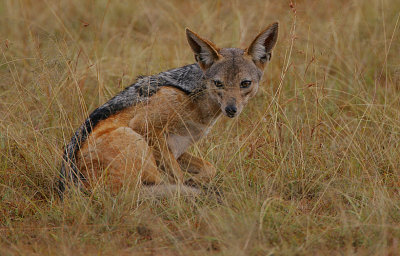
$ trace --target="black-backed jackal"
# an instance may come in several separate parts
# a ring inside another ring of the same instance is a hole
[[[187,40],[194,53],[196,63],[164,72],[156,75],[139,78],[135,83],[92,112],[86,121],[76,132],[66,147],[63,159],[59,189],[62,194],[67,183],[81,184],[88,189],[93,188],[101,179],[105,178],[105,183],[111,186],[111,191],[117,191],[127,182],[158,185],[165,184],[184,184],[188,179],[201,184],[209,182],[216,173],[216,169],[207,161],[186,152],[189,147],[208,133],[221,114],[232,118],[238,115],[249,100],[256,94],[265,65],[271,58],[271,53],[278,37],[278,23],[273,23],[258,35],[247,49],[231,48],[219,48],[190,30],[186,29]]]

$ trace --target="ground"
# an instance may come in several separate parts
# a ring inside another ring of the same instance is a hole
[[[0,0],[0,255],[305,255],[397,255],[400,250],[400,58],[400,0],[304,1],[161,1],[19,0]],[[209,135],[189,151],[212,162],[219,172],[211,184],[223,192],[220,197],[210,194],[197,198],[173,197],[161,200],[144,199],[134,187],[115,195],[100,189],[88,195],[72,193],[61,203],[54,190],[64,145],[90,112],[135,80],[138,75],[152,74],[194,62],[193,55],[185,39],[185,26],[223,47],[247,46],[258,32],[274,21],[280,21],[279,39],[257,95],[237,119],[221,118]]]

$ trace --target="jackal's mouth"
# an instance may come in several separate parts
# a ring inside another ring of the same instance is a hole
[[[226,113],[228,112],[225,113],[227,117],[228,116],[229,118],[233,118],[237,115],[234,113]]]

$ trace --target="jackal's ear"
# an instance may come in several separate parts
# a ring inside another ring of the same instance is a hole
[[[194,53],[196,61],[197,61],[200,66],[203,70],[208,68],[216,61],[220,58],[220,56],[218,52],[219,49],[211,42],[207,40],[202,38],[198,35],[192,31],[187,28],[186,29],[186,34],[188,42]]]
[[[256,65],[263,69],[266,62],[270,61],[272,54],[272,50],[276,43],[278,36],[278,21],[269,26],[260,33],[256,37],[246,51],[252,58]]]

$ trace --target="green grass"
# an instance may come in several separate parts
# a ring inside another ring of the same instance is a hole
[[[299,1],[291,9],[288,1],[217,1],[96,1],[0,0],[0,255],[60,255],[208,255],[396,255],[400,250],[400,32],[400,2],[395,0]],[[193,147],[192,151],[213,163],[219,171],[213,182],[224,192],[219,203],[213,195],[195,199],[178,197],[161,200],[144,199],[137,191],[126,190],[115,196],[101,189],[88,196],[73,193],[61,204],[53,188],[58,175],[63,146],[89,113],[142,74],[152,74],[195,61],[185,38],[184,28],[188,27],[223,47],[245,47],[261,29],[276,20],[280,20],[280,36],[271,62],[267,67],[260,91],[239,117],[233,120],[222,118],[208,137]]]

